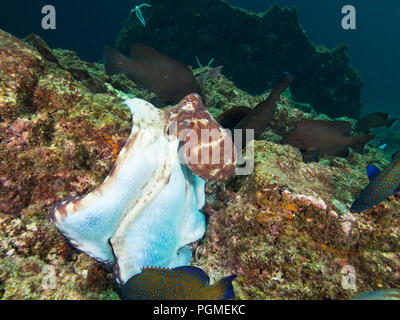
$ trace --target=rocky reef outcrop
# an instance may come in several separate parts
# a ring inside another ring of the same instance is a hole
[[[121,52],[128,54],[131,45],[138,42],[147,44],[161,52],[187,65],[198,67],[200,63],[206,65],[213,60],[213,66],[224,65],[224,73],[238,87],[252,94],[260,94],[271,88],[279,79],[283,70],[291,73],[297,77],[291,87],[295,101],[310,103],[318,113],[324,113],[331,117],[336,117],[345,115],[357,119],[360,115],[360,93],[363,86],[363,81],[360,73],[350,66],[346,45],[342,45],[332,50],[313,44],[299,23],[296,9],[273,6],[263,14],[254,14],[238,8],[234,8],[220,0],[201,0],[190,3],[184,0],[148,0],[152,7],[144,6],[140,9],[145,21],[145,27],[133,12],[127,20],[116,41],[116,46]]]
[[[346,160],[333,158],[312,164],[304,164],[298,151],[288,146],[283,147],[267,141],[257,141],[255,145],[255,171],[248,177],[237,178],[223,186],[209,186],[210,200],[206,211],[209,215],[209,223],[205,240],[198,250],[197,265],[207,270],[227,271],[241,275],[234,285],[239,298],[246,299],[341,299],[354,297],[357,293],[391,287],[397,288],[400,284],[399,253],[399,201],[395,198],[361,214],[351,214],[348,209],[354,195],[368,181],[358,168],[373,162],[383,154],[370,150],[363,156],[354,153]],[[352,291],[342,284],[346,276],[346,269],[354,267],[356,288]]]
[[[255,142],[255,169],[251,175],[235,177],[224,183],[208,183],[206,187],[206,205],[203,210],[208,216],[206,236],[198,243],[192,263],[204,269],[213,280],[234,273],[239,276],[234,282],[236,297],[240,299],[348,299],[365,291],[400,287],[399,200],[396,196],[361,214],[351,214],[348,209],[355,197],[368,182],[364,166],[374,164],[383,169],[390,160],[380,149],[368,146],[364,155],[351,152],[348,158],[324,157],[317,163],[303,163],[298,149],[278,144],[280,139],[302,119],[327,119],[317,115],[309,105],[294,102],[291,94],[287,93],[280,100],[270,126],[262,135],[263,140]],[[122,102],[130,96],[151,100],[155,95],[141,89],[123,75],[107,77],[101,64],[82,62],[75,53],[67,50],[52,50],[40,39],[33,35],[22,41],[0,30],[0,299],[116,299],[110,268],[71,247],[46,217],[57,201],[89,192],[103,182],[130,132],[130,111]],[[223,75],[210,78],[206,77],[209,67],[193,70],[203,87],[208,110],[215,116],[235,105],[254,106],[268,95],[252,96],[239,89]],[[356,290],[345,290],[342,285],[343,267],[352,265],[356,273]]]

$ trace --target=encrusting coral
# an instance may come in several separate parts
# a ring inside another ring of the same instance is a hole
[[[324,156],[316,163],[303,163],[299,149],[278,142],[303,119],[330,119],[323,115],[316,115],[310,106],[293,102],[288,92],[280,99],[271,123],[261,136],[264,140],[254,142],[255,158],[254,172],[247,176],[236,176],[225,182],[206,183],[206,205],[203,211],[208,217],[205,237],[199,241],[191,262],[208,273],[213,281],[232,273],[239,275],[233,283],[237,299],[342,299],[356,296],[365,291],[387,288],[398,288],[400,284],[399,199],[395,196],[362,213],[349,213],[349,206],[368,182],[365,165],[375,165],[383,170],[390,162],[379,148],[367,146],[364,155],[351,152],[347,158]],[[93,191],[108,175],[131,130],[131,114],[122,101],[135,97],[150,101],[155,95],[139,88],[124,75],[106,76],[101,65],[82,62],[72,51],[46,49],[44,44],[33,36],[26,42],[0,31],[0,278],[0,299],[114,299],[118,297],[113,288],[111,269],[82,252],[75,250],[46,218],[58,201]],[[205,81],[203,91],[206,97],[206,107],[215,117],[233,106],[242,105],[251,107],[264,100],[268,93],[253,97],[236,88],[234,84],[222,75]],[[343,266],[353,266],[356,273],[356,290],[347,290],[342,287]],[[200,80],[210,69],[206,67],[193,71]]]

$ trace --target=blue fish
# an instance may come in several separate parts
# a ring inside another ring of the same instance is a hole
[[[370,182],[362,192],[358,196],[355,200],[350,209],[352,213],[361,212],[370,208],[389,198],[392,195],[400,191],[400,153],[396,152],[393,156],[391,165],[382,172],[375,166],[367,166],[367,172]]]

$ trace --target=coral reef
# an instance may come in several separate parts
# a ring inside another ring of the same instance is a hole
[[[331,157],[327,163],[303,164],[299,151],[289,146],[279,146],[270,142],[256,141],[255,146],[255,170],[251,176],[238,178],[222,186],[211,186],[208,192],[217,194],[207,208],[209,219],[207,233],[204,241],[199,247],[196,265],[208,272],[232,272],[239,275],[234,287],[239,299],[340,299],[352,297],[363,292],[384,288],[400,287],[399,232],[398,200],[379,204],[375,208],[360,214],[350,214],[348,208],[355,190],[368,181],[359,168],[383,156],[368,148],[365,157],[353,152],[347,161]],[[342,268],[347,265],[355,267],[357,290],[345,290],[342,286]]]
[[[372,144],[366,147],[364,156],[351,151],[348,158],[325,156],[316,163],[303,164],[299,150],[277,143],[303,119],[330,119],[323,115],[317,115],[309,105],[295,102],[289,91],[280,99],[270,125],[261,136],[264,140],[255,142],[255,170],[250,176],[237,176],[224,183],[212,182],[206,184],[206,205],[203,210],[208,216],[206,235],[198,244],[192,262],[209,274],[212,282],[233,273],[239,274],[233,285],[238,299],[339,299],[354,297],[365,291],[400,287],[399,197],[395,196],[364,212],[352,214],[348,210],[355,197],[369,183],[364,166],[373,164],[382,169],[389,164],[390,158]],[[4,32],[0,31],[0,221],[0,299],[117,299],[109,267],[72,248],[66,240],[46,218],[52,208],[60,200],[90,192],[100,185],[109,172],[131,129],[131,113],[122,102],[128,98],[138,97],[150,101],[155,95],[141,89],[124,75],[106,76],[102,65],[83,62],[71,51],[50,49],[34,35],[24,42]],[[268,93],[254,97],[239,89],[223,75],[213,78],[206,77],[211,68],[204,67],[193,71],[203,87],[207,108],[215,117],[235,105],[254,106],[265,99]],[[342,268],[348,264],[355,268],[357,290],[345,290],[342,286]],[[147,8],[142,9],[147,22]],[[338,120],[356,121],[346,117]]]
[[[381,127],[383,128],[377,128],[373,130],[373,134],[376,136],[374,145],[377,147],[382,146],[384,146],[384,151],[386,155],[390,157],[394,153],[400,150],[400,132],[399,128],[400,124],[396,123],[393,127],[389,128]]]
[[[41,55],[39,50],[0,30],[0,151],[2,164],[0,168],[0,208],[2,223],[0,229],[0,285],[5,299],[20,298],[97,298],[104,295],[97,284],[108,283],[108,291],[112,293],[111,280],[103,276],[103,271],[96,273],[88,272],[94,262],[84,263],[46,220],[49,208],[65,197],[77,195],[93,188],[103,180],[112,167],[115,153],[130,133],[130,111],[117,97],[109,94],[95,94],[84,84],[87,79],[77,78],[79,74],[67,70],[85,70],[87,77],[93,77],[89,67],[79,61],[75,54],[53,51],[58,62]],[[59,283],[66,283],[53,292],[35,293],[34,288],[39,287],[44,273],[37,272],[46,266],[53,267]],[[73,270],[79,266],[86,274],[86,278],[81,277]],[[72,59],[78,65],[72,68]]]
[[[198,67],[198,60],[205,65],[208,61],[213,62],[213,66],[224,65],[224,74],[240,88],[252,94],[260,94],[273,86],[281,78],[281,72],[286,71],[297,77],[292,86],[293,97],[296,101],[309,103],[318,111],[333,117],[345,115],[355,118],[359,117],[361,108],[360,97],[363,81],[360,73],[350,66],[346,45],[342,45],[332,50],[313,44],[299,24],[296,9],[273,6],[264,14],[253,14],[241,9],[232,7],[222,0],[200,0],[190,3],[184,0],[149,0],[150,7],[141,8],[147,26],[142,25],[135,15],[131,14],[127,20],[116,41],[117,49],[128,55],[130,46],[135,43],[144,43],[169,56],[187,65]]]

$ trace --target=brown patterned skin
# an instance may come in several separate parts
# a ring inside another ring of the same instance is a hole
[[[231,137],[229,131],[221,127],[213,118],[203,105],[201,98],[198,94],[192,93],[183,98],[176,107],[166,110],[165,117],[168,122],[167,129],[169,134],[175,134],[183,143],[183,147],[182,151],[184,160],[193,173],[207,181],[220,181],[228,179],[234,174],[236,165],[235,148]]]

